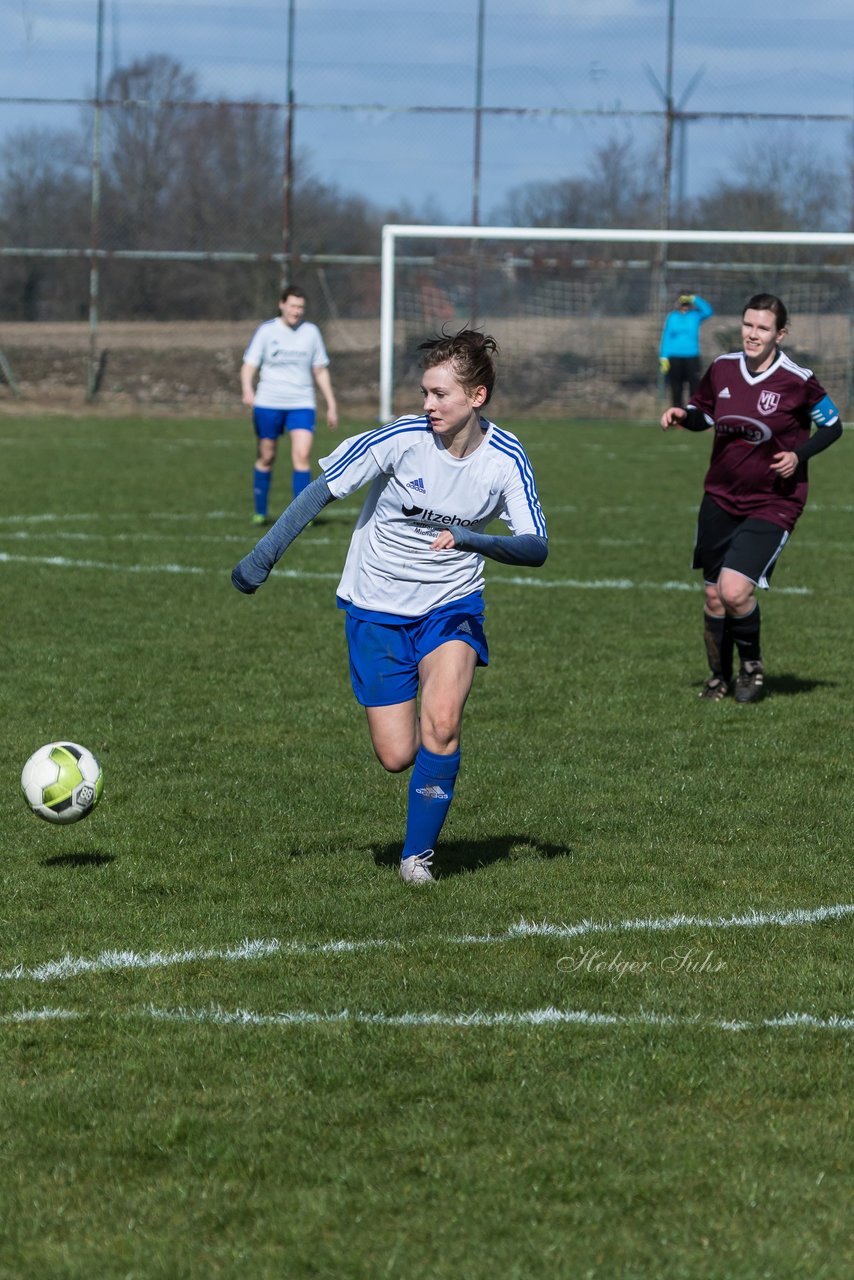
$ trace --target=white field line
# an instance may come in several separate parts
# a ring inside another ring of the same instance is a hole
[[[343,1010],[333,1013],[294,1011],[271,1014],[260,1014],[240,1008],[231,1012],[215,1007],[199,1010],[152,1008],[148,1012],[151,1017],[162,1021],[247,1026],[279,1026],[353,1023],[386,1027],[495,1028],[538,1027],[548,1025],[570,1025],[631,1027],[640,1026],[671,1028],[691,1027],[733,1031],[744,1031],[791,1027],[846,1031],[854,1029],[854,1017],[834,1016],[824,1019],[801,1013],[788,1013],[776,1018],[751,1022],[702,1018],[698,1016],[680,1017],[643,1012],[622,1015],[583,1010],[562,1009],[551,1006],[533,1010],[486,1013],[479,1011],[457,1014],[435,1013],[407,1013],[399,1015]]]
[[[63,544],[70,542],[105,542],[111,544],[170,543],[215,544],[236,543],[250,548],[259,533],[235,534],[224,533],[205,535],[178,533],[118,533],[114,532],[100,533],[62,531],[61,538]],[[9,531],[0,530],[0,539],[7,543],[56,541],[57,535],[55,530],[44,529],[36,531],[25,530]],[[311,536],[311,546],[338,544],[340,540]]]
[[[214,572],[206,568],[176,564],[156,564],[144,565],[136,564],[126,565],[87,559],[74,559],[63,556],[49,556],[43,557],[19,555],[0,552],[0,563],[11,564],[15,563],[34,564],[51,567],[83,569],[118,572],[128,574],[153,573],[203,575]]]
[[[247,939],[239,945],[227,948],[188,949],[172,952],[155,951],[141,954],[130,950],[107,950],[92,958],[66,956],[28,968],[20,964],[0,972],[0,981],[26,980],[40,982],[70,979],[90,973],[130,970],[147,970],[211,960],[230,962],[262,959],[273,955],[304,956],[402,949],[409,943],[395,939],[335,940],[324,942],[282,942],[276,939]],[[721,930],[737,928],[800,927],[854,916],[854,904],[837,904],[822,907],[774,912],[751,911],[737,916],[703,917],[680,914],[659,918],[644,918],[600,922],[584,920],[574,924],[539,923],[522,920],[498,934],[457,936],[424,939],[431,945],[478,946],[512,942],[519,939],[535,937],[565,940],[591,935],[618,934],[624,932],[670,932],[683,929],[702,930]]]
[[[89,570],[135,575],[142,574],[213,576],[226,580],[231,571],[232,563],[219,569],[173,563],[159,564],[123,564],[97,560],[77,559],[61,556],[39,557],[0,552],[0,564],[13,563],[36,564],[49,567]],[[274,578],[287,579],[310,580],[317,579],[339,581],[340,572],[320,572],[284,569],[277,565]]]
[[[40,1009],[24,1009],[14,1012],[0,1015],[0,1023],[26,1023],[42,1021],[65,1020],[71,1020],[84,1016],[77,1011],[65,1010],[45,1007]]]
[[[66,522],[120,522],[125,525],[130,519],[140,519],[185,522],[193,520],[215,520],[240,519],[239,515],[232,511],[216,510],[207,512],[155,512],[133,513],[125,511],[118,513],[89,512],[61,513],[51,512],[0,516],[0,526],[20,524],[62,524]]]
[[[245,511],[215,510],[204,512],[195,511],[135,512],[125,510],[117,513],[91,512],[58,513],[48,512],[30,514],[0,515],[0,531],[7,526],[36,526],[41,525],[54,526],[69,523],[85,523],[90,525],[117,524],[126,525],[131,521],[143,521],[186,524],[197,521],[233,521],[247,525],[247,538],[253,536]],[[355,510],[327,511],[323,518],[349,523],[355,520]]]
[[[68,522],[119,522],[125,524],[130,520],[158,520],[166,522],[185,522],[199,520],[243,520],[246,513],[232,510],[214,510],[205,512],[194,511],[134,512],[74,512],[66,513],[46,512],[27,514],[0,515],[0,526],[22,524],[62,524]],[[590,509],[574,504],[553,504],[549,503],[545,514],[581,514],[590,518],[604,514],[620,514],[627,515],[648,510],[648,506],[638,505],[610,506]],[[854,503],[839,504],[810,501],[808,509],[810,515],[829,512],[854,513]],[[340,512],[326,511],[326,517],[349,519],[354,512],[349,510]],[[696,515],[696,502],[680,508],[684,514]]]
[[[611,923],[584,921],[572,925],[543,923],[539,924],[523,920],[508,929],[507,937],[524,937],[537,936],[567,939],[593,933],[614,933],[630,931],[653,932],[668,932],[682,928],[707,929],[755,928],[769,926],[788,927],[805,926],[854,915],[854,904],[836,904],[809,909],[795,908],[786,911],[774,912],[750,911],[742,915],[725,917],[708,917],[690,916],[679,913],[664,918],[642,918]]]
[[[0,973],[0,982],[20,979],[44,982],[72,978],[91,973],[164,968],[203,961],[220,960],[227,962],[251,961],[281,954],[306,956],[318,954],[356,952],[365,950],[390,949],[402,945],[389,940],[339,941],[318,944],[282,943],[275,939],[248,939],[235,947],[207,949],[189,949],[173,952],[150,952],[140,954],[130,950],[107,950],[92,958],[65,956],[55,961],[48,961],[29,969],[19,965]]]
[[[41,566],[103,571],[130,574],[213,575],[218,577],[225,574],[227,570],[172,563],[164,564],[123,564],[104,561],[54,556],[41,557],[0,552],[0,564],[37,564]],[[497,574],[490,578],[490,586],[517,586],[547,589],[609,590],[680,591],[699,592],[699,583],[686,581],[667,581],[659,583],[633,580],[627,578],[586,580],[574,579],[545,579]],[[339,580],[340,573],[334,573],[284,569],[278,564],[270,580]],[[808,587],[782,587],[776,593],[803,596],[811,594]]]
[[[518,1029],[565,1025],[591,1027],[690,1029],[741,1032],[788,1029],[849,1032],[854,1029],[854,1017],[833,1016],[822,1018],[807,1013],[786,1013],[777,1017],[753,1021],[704,1018],[700,1015],[680,1017],[641,1011],[635,1014],[613,1014],[548,1006],[531,1010],[487,1013],[480,1011],[456,1014],[424,1012],[395,1015],[344,1009],[329,1013],[299,1010],[266,1014],[240,1008],[230,1011],[215,1006],[203,1009],[148,1007],[116,1015],[120,1019],[141,1018],[159,1022],[246,1028],[315,1026],[353,1024],[387,1028]],[[90,1016],[86,1011],[42,1008],[0,1015],[0,1024],[25,1023],[81,1019]]]
[[[214,547],[223,543],[250,544],[257,532],[244,534],[211,534],[205,538],[197,534],[119,534],[115,532],[103,534],[86,533],[64,529],[61,538],[66,543],[128,543],[132,545],[139,543],[191,543],[197,546]],[[56,539],[56,530],[45,527],[35,530],[24,529],[6,530],[0,528],[0,538],[11,543],[28,543]],[[798,548],[805,550],[821,550],[825,552],[850,552],[851,543],[835,543],[817,538],[802,538],[798,537]],[[653,538],[597,538],[594,543],[599,547],[653,547]],[[339,544],[340,538],[319,538],[315,531],[311,538],[311,547],[331,547]],[[0,527],[4,524],[4,517],[0,517]]]
[[[134,435],[134,444],[138,447],[148,444],[163,452],[176,451],[180,447],[198,448],[201,443],[205,449],[212,447],[244,449],[244,442],[238,438],[226,439],[207,438],[194,440],[189,438],[173,437],[154,439],[147,438],[141,435]],[[63,449],[74,447],[82,449],[99,450],[103,447],[102,442],[98,437],[84,438],[65,435],[63,439]],[[4,437],[0,437],[0,446],[13,447],[29,443],[23,438]]]

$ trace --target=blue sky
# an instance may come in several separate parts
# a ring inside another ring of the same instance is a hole
[[[469,107],[474,103],[477,0],[368,0],[366,4],[296,0],[294,93],[307,108],[297,116],[296,138],[318,177],[383,204],[428,200],[450,220],[466,220],[471,204],[472,126],[467,118],[448,113],[400,114],[400,107]],[[661,124],[639,113],[628,122],[595,115],[571,116],[566,111],[651,113],[662,105],[658,85],[666,83],[666,0],[486,0],[483,104],[520,109],[520,115],[484,119],[482,213],[485,219],[518,184],[582,173],[594,147],[626,129],[649,151],[660,140]],[[850,119],[854,103],[854,5],[851,0],[780,0],[774,7],[720,0],[713,6],[675,0],[674,99],[694,112],[808,112],[849,117],[846,122],[815,125],[705,121],[688,125],[682,181],[691,195],[725,173],[733,158],[770,140],[787,140],[826,159],[847,184],[852,150]],[[196,75],[202,96],[282,101],[286,86],[287,0],[105,0],[105,68],[153,53],[168,53]],[[0,0],[0,98],[87,96],[94,87],[97,0]],[[0,135],[23,126],[77,128],[80,109],[70,106],[0,103]],[[334,110],[342,104],[360,104],[359,113]]]

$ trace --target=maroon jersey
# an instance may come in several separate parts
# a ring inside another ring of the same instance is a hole
[[[809,439],[812,426],[830,425],[839,419],[836,410],[812,371],[801,367],[780,351],[771,366],[759,374],[750,374],[742,352],[719,356],[706,371],[688,407],[701,411],[716,433],[710,462],[703,488],[724,510],[737,517],[756,517],[792,530],[804,507],[808,490],[807,464],[802,461],[789,479],[782,479],[769,468],[776,453],[795,450]]]

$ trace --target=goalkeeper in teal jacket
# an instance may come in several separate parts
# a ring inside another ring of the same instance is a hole
[[[683,390],[687,384],[689,397],[698,386],[701,372],[700,347],[700,328],[704,321],[714,314],[712,306],[699,295],[682,293],[678,296],[676,308],[667,315],[662,332],[659,353],[660,370],[667,380],[673,406],[683,408]]]

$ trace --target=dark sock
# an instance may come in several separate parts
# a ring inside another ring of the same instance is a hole
[[[760,636],[760,609],[757,601],[752,611],[748,614],[741,617],[730,617],[730,629],[742,663],[757,661],[761,659]]]
[[[712,675],[724,679],[728,684],[732,677],[733,644],[729,620],[726,615],[720,617],[711,615],[704,611],[704,638],[708,661]]]

